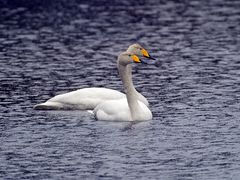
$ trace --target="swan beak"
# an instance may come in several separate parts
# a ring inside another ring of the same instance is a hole
[[[133,55],[131,56],[134,62],[137,63],[147,64],[147,63],[139,59],[139,57],[135,55]]]
[[[141,51],[143,55],[143,56],[149,59],[155,60],[155,58],[151,57],[147,51],[147,49],[146,51],[143,47]]]
[[[149,55],[148,59],[155,60],[156,60],[156,59]]]
[[[131,57],[135,63],[141,63],[141,61],[138,56],[134,55],[131,56]]]

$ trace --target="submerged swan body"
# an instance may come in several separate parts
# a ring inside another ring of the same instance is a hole
[[[133,62],[142,62],[138,59],[135,58],[138,57],[127,52],[123,52],[125,53],[120,54],[118,58],[118,68],[127,98],[123,98],[118,100],[113,100],[105,101],[96,106],[96,107],[93,111],[97,120],[116,121],[142,121],[151,120],[152,118],[152,114],[148,107],[145,104],[138,100],[138,95],[136,92],[132,82],[132,76],[131,71],[128,71],[128,66],[131,66],[132,61]]]
[[[122,98],[126,98],[126,95],[118,91],[112,89],[96,87],[97,88],[85,88],[74,91],[67,93],[58,95],[50,99],[44,103],[38,104],[34,106],[34,109],[39,110],[92,110],[99,104],[107,100],[117,100]],[[143,56],[147,58],[153,59],[144,48],[143,48],[138,44],[132,44],[127,50],[127,52],[130,53],[135,54],[139,56]],[[146,98],[144,96],[137,92],[135,88],[134,89],[135,93],[137,94],[137,98],[142,102],[148,106],[148,102]],[[131,71],[131,66],[127,66],[127,71]]]

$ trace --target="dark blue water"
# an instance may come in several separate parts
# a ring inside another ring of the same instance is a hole
[[[125,1],[52,1],[2,0],[0,4],[0,150],[0,179],[162,179],[166,180],[181,179],[240,179],[240,173],[240,17],[240,0],[227,1],[223,0],[201,1],[165,1],[141,0],[133,2]],[[116,123],[96,121],[92,115],[79,111],[35,111],[32,107],[36,104],[44,101],[55,95],[86,87],[97,86],[123,90],[116,68],[116,56],[137,41],[159,60],[148,65],[134,66],[134,82],[138,90],[148,98],[153,115],[153,120],[149,122],[135,123]]]

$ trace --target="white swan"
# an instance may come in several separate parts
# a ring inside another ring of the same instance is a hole
[[[58,95],[48,100],[44,103],[38,104],[34,106],[34,109],[39,110],[88,110],[92,110],[100,103],[107,100],[111,100],[125,98],[126,96],[125,94],[115,90],[111,89],[93,87],[95,88],[85,88],[74,91],[67,93]],[[127,50],[127,52],[141,56],[151,59],[153,59],[145,49],[138,44],[132,44]],[[135,88],[134,87],[135,94],[137,94],[139,100],[141,101],[148,106],[148,102],[146,98],[144,96],[137,92]],[[131,72],[132,69],[131,66],[127,66],[128,70],[126,70]]]
[[[120,99],[118,100],[113,100],[105,101],[99,104],[93,111],[95,116],[97,120],[118,121],[142,121],[151,120],[152,118],[152,114],[148,107],[142,102],[138,100],[138,95],[133,85],[132,80],[132,75],[131,71],[128,71],[128,67],[134,62],[136,63],[140,63],[141,61],[137,56],[127,52],[123,52],[125,53],[120,54],[118,58],[118,68],[121,79],[123,83],[125,93],[126,93],[127,98]]]

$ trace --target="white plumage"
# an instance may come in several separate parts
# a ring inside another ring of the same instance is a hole
[[[58,95],[50,99],[44,103],[38,104],[34,106],[34,109],[39,110],[93,110],[98,104],[103,102],[107,100],[115,100],[123,98],[127,97],[126,96],[126,95],[118,91],[110,89],[104,88],[84,88],[78,90],[63,94]],[[138,55],[139,56],[144,56],[148,58],[151,58],[146,50],[142,48],[139,44],[132,44],[127,50],[127,52]],[[135,88],[134,88],[139,100],[148,106],[148,102],[146,98],[144,96],[137,92]],[[131,66],[128,66],[128,71],[131,71]]]
[[[85,88],[63,94],[58,95],[50,99],[44,103],[39,104],[34,107],[35,109],[54,110],[60,110],[58,109],[65,110],[74,110],[72,109],[78,110],[76,109],[85,110],[91,110],[93,109],[100,103],[107,100],[117,99],[126,98],[125,94],[118,91],[106,88]]]
[[[105,101],[101,103],[95,108],[93,112],[95,115],[96,119],[100,120],[109,121],[142,121],[151,120],[152,118],[152,114],[148,107],[145,104],[138,100],[138,105],[139,105],[141,110],[137,116],[133,118],[129,108],[128,103],[126,98],[122,99],[116,100],[111,100]]]
[[[121,79],[123,83],[124,88],[126,95],[127,98],[117,99],[119,100],[114,100],[104,101],[98,105],[96,107],[93,112],[94,112],[96,119],[100,120],[113,121],[142,121],[151,120],[152,118],[152,114],[148,107],[144,103],[139,100],[138,95],[138,94],[135,89],[132,82],[132,74],[128,67],[132,65],[130,64],[134,62],[141,63],[140,59],[136,56],[127,52],[123,52],[125,53],[120,54],[118,58],[118,68]]]

